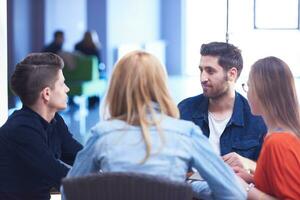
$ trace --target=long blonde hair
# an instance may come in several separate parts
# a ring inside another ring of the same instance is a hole
[[[278,58],[274,57],[266,57],[255,62],[252,67],[250,73],[249,78],[250,86],[253,87],[255,95],[258,99],[260,104],[264,110],[264,114],[275,123],[289,128],[300,138],[300,121],[299,106],[294,80],[293,75],[288,66],[285,62]]]
[[[149,133],[149,127],[152,125],[156,126],[159,130],[159,121],[155,115],[155,108],[153,107],[153,103],[157,103],[161,113],[175,118],[179,118],[179,112],[176,105],[172,100],[168,91],[166,81],[166,74],[162,65],[156,57],[148,53],[141,51],[134,51],[127,54],[119,60],[116,64],[110,81],[110,85],[107,93],[105,106],[109,112],[110,119],[118,119],[126,121],[128,124],[140,126],[146,149],[146,156],[142,162],[146,161],[150,155],[151,149],[151,139]],[[158,131],[161,139],[163,138],[162,133]]]

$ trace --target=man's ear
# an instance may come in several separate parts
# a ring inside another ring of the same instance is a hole
[[[233,82],[235,82],[237,79],[238,75],[238,71],[236,67],[231,67],[233,68],[229,69],[227,73],[228,79],[229,80]]]
[[[41,92],[41,96],[43,100],[43,101],[48,102],[50,99],[51,89],[49,87],[45,87]]]

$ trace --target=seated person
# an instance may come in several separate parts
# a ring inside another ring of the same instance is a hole
[[[300,121],[299,104],[293,75],[286,63],[278,58],[274,57],[267,57],[257,61],[252,65],[249,76],[247,93],[252,113],[256,115],[262,115],[268,127],[268,132],[265,138],[261,153],[257,162],[257,166],[253,177],[237,166],[235,172],[250,184],[248,186],[244,181],[244,185],[248,192],[248,199],[281,199],[300,200]]]
[[[63,31],[58,30],[57,32],[56,30],[53,36],[53,41],[51,43],[44,47],[43,52],[51,52],[57,54],[61,52],[62,51],[62,47],[64,42],[64,35]]]
[[[101,62],[100,47],[100,43],[96,32],[94,31],[86,31],[82,40],[75,45],[75,51],[79,52],[85,55],[92,55],[97,57],[99,63]]]
[[[79,152],[74,164],[67,177],[73,177],[82,176],[101,171],[106,172],[133,172],[150,174],[168,178],[175,181],[185,181],[187,172],[190,167],[196,168],[207,182],[211,191],[204,194],[199,191],[195,191],[198,197],[205,198],[212,197],[216,199],[246,199],[245,192],[237,178],[230,167],[226,165],[220,157],[215,154],[207,139],[202,133],[199,127],[190,122],[178,119],[179,115],[178,109],[171,99],[166,82],[167,77],[160,62],[151,54],[141,51],[135,51],[129,53],[119,60],[114,68],[108,92],[106,97],[105,108],[107,119],[96,124],[92,129],[92,134],[83,150]],[[195,187],[195,189],[200,188],[207,191],[204,187]]]
[[[234,87],[243,67],[243,61],[241,53],[238,48],[231,44],[220,42],[213,42],[201,45],[201,57],[199,66],[201,85],[204,93],[194,97],[188,98],[179,103],[180,117],[186,120],[192,121],[201,128],[205,136],[207,136],[216,153],[223,156],[224,161],[232,167],[238,166],[254,170],[256,161],[260,152],[264,137],[267,131],[263,119],[259,116],[255,116],[251,114],[248,102],[242,95],[235,91]]]
[[[82,40],[75,45],[75,51],[76,51],[84,55],[91,56],[96,56],[98,60],[99,63],[101,63],[101,52],[100,50],[101,46],[96,31],[86,31]],[[98,105],[100,100],[98,96],[88,97],[88,102],[89,108],[93,108],[94,106]],[[104,69],[100,68],[104,65],[100,65],[99,67],[100,77],[105,77],[105,74]]]
[[[19,96],[23,104],[22,108],[14,112],[0,129],[0,199],[11,200],[19,199],[26,200],[43,200],[50,199],[50,189],[54,187],[59,189],[61,179],[66,175],[69,170],[69,165],[73,165],[77,152],[82,149],[82,145],[73,139],[64,121],[57,111],[65,109],[67,105],[67,93],[69,89],[64,82],[64,77],[62,73],[63,63],[62,59],[54,53],[34,53],[28,55],[25,59],[16,65],[16,68],[11,78],[11,87],[14,93]]]
[[[69,68],[70,69],[74,69],[75,67],[76,62],[75,60],[76,55],[67,51],[64,51],[63,49],[64,37],[64,32],[59,30],[55,32],[53,36],[53,41],[49,44],[43,48],[42,52],[49,52],[54,53],[58,55],[63,59],[65,67]]]

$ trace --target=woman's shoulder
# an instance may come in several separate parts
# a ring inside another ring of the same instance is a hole
[[[282,132],[275,132],[277,133],[272,133],[266,136],[264,143],[265,148],[267,148],[275,150],[281,150],[293,148],[298,148],[300,151],[300,138],[295,135],[294,133]]]
[[[275,133],[271,133],[266,136],[265,141],[267,143],[273,143],[278,141],[282,141],[287,142],[292,141],[299,140],[300,138],[295,135],[297,134],[286,132],[273,132]]]
[[[178,133],[187,135],[191,135],[194,131],[195,129],[199,129],[193,122],[181,119],[174,118],[167,116],[163,119],[162,125],[164,129],[172,130]]]
[[[91,129],[92,132],[101,133],[105,133],[120,129],[124,128],[127,124],[126,122],[120,120],[114,119],[110,120],[107,120],[101,121],[94,125]]]
[[[192,136],[192,134],[201,133],[202,133],[199,127],[196,126],[193,122],[185,120],[179,119],[164,115],[162,115],[159,125],[163,132],[171,132],[176,133],[180,135],[187,136]],[[111,133],[115,132],[119,132],[123,130],[139,131],[140,127],[136,126],[130,125],[124,121],[116,119],[111,119],[113,120],[107,120],[99,122],[95,125],[92,127],[91,131],[93,134],[97,134],[102,136]],[[150,130],[152,130],[156,131],[156,127],[152,126],[154,127],[150,127]]]

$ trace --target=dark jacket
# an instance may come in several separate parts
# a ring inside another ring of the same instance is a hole
[[[0,129],[0,199],[10,200],[27,199],[33,200],[37,199],[41,200],[50,198],[49,190],[53,187],[59,189],[61,179],[66,175],[69,169],[66,164],[72,165],[75,159],[77,152],[82,149],[82,145],[72,138],[64,121],[60,115],[56,114],[50,124],[36,113],[27,107],[24,106],[22,109],[14,112]]]
[[[253,160],[257,160],[260,152],[264,137],[267,131],[266,125],[261,117],[252,115],[250,109],[249,105],[247,101],[243,96],[236,92],[233,113],[224,131],[221,136],[220,141],[220,146],[221,156],[231,152],[235,152],[242,156]],[[179,107],[181,119],[192,121],[200,127],[204,134],[208,137],[210,133],[208,123],[208,111],[209,99],[202,94],[197,96],[188,98],[179,103],[178,107]]]

